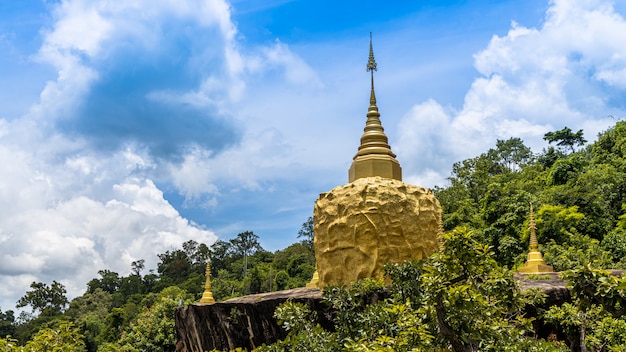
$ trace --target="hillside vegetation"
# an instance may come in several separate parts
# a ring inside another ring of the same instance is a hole
[[[518,138],[497,141],[493,148],[474,158],[454,163],[448,187],[439,187],[434,190],[443,207],[444,247],[425,261],[390,265],[386,269],[393,285],[384,288],[380,282],[362,281],[348,287],[331,287],[324,291],[325,300],[338,312],[334,317],[336,331],[326,331],[314,324],[313,314],[303,306],[288,303],[278,309],[275,316],[291,332],[286,340],[259,349],[263,351],[478,351],[552,351],[569,350],[594,351],[623,351],[626,344],[626,282],[599,269],[625,268],[626,264],[626,121],[620,121],[600,135],[595,143],[586,146],[583,131],[574,132],[567,128],[545,134],[546,146],[540,153],[534,153]],[[16,305],[27,310],[17,317],[11,309],[0,313],[0,351],[174,351],[175,342],[173,312],[176,306],[192,303],[201,297],[204,287],[206,261],[211,258],[212,291],[217,300],[242,295],[304,286],[314,273],[313,222],[309,217],[298,234],[303,240],[273,253],[262,249],[255,233],[247,231],[228,241],[219,240],[211,246],[190,240],[182,244],[182,248],[159,254],[157,270],[144,273],[144,260],[129,263],[132,273],[125,277],[104,268],[87,284],[85,294],[68,302],[63,284],[34,282]],[[528,247],[529,207],[533,202],[538,238],[545,260],[570,281],[573,294],[573,302],[541,312],[541,317],[563,332],[558,336],[540,336],[533,329],[532,319],[523,315],[523,307],[539,306],[543,298],[538,291],[521,292],[511,274],[524,262]],[[364,297],[381,290],[386,290],[387,299],[369,303]]]

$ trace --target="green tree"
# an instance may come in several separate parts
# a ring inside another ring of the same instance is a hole
[[[187,240],[182,246],[184,251],[187,256],[190,263],[193,271],[204,275],[206,264],[209,259],[210,250],[206,244],[202,243],[198,243],[193,240]]]
[[[236,238],[230,240],[235,252],[243,258],[243,275],[244,279],[247,275],[248,263],[248,258],[259,250],[263,250],[258,240],[258,235],[257,235],[250,231],[244,231],[246,232],[239,233]]]
[[[141,272],[145,267],[145,260],[143,259],[139,259],[141,260],[133,261],[131,264],[131,272],[136,276],[141,276]]]
[[[209,254],[211,261],[211,273],[212,277],[216,277],[220,270],[226,270],[230,265],[233,260],[232,256],[233,254],[233,245],[229,242],[218,240],[210,247]]]
[[[307,220],[303,223],[301,228],[298,232],[298,238],[302,238],[302,242],[309,250],[313,251],[314,239],[314,220],[312,216],[307,218]]]
[[[132,310],[128,306],[120,308],[113,308],[103,320],[103,325],[97,337],[99,347],[108,343],[116,343],[121,337],[122,332],[126,326],[127,327],[134,316]]]
[[[104,328],[104,321],[109,312],[112,308],[113,298],[111,294],[99,288],[92,293],[88,292],[81,296],[77,297],[70,302],[69,307],[65,313],[65,317],[68,317],[76,326],[84,337],[83,338],[87,350],[91,352],[95,352],[99,344],[98,336]]]
[[[504,351],[564,351],[561,345],[536,338],[533,333],[531,319],[524,316],[524,307],[542,302],[544,296],[537,290],[520,291],[511,272],[496,263],[488,246],[480,243],[472,232],[464,229],[458,229],[443,235],[442,250],[431,255],[428,260],[389,265],[386,269],[393,285],[385,289],[380,281],[364,280],[345,287],[329,287],[324,290],[324,298],[333,309],[334,332],[322,330],[315,317],[305,306],[289,302],[276,311],[276,316],[289,333],[286,339],[276,344],[262,347],[260,351],[324,350],[329,351]]]
[[[618,121],[615,126],[600,134],[597,141],[593,145],[591,149],[594,160],[598,163],[607,163],[623,169],[626,162],[626,121]]]
[[[33,313],[38,311],[40,315],[47,315],[49,316],[58,315],[62,313],[68,303],[65,286],[54,280],[51,286],[41,282],[32,282],[30,286],[31,290],[26,292],[26,294],[18,300],[16,307],[19,308],[30,306]]]
[[[4,314],[0,308],[0,337],[4,337],[8,335],[13,335],[15,330],[15,318],[13,310],[7,310]]]
[[[609,268],[613,266],[614,260],[610,252],[602,248],[598,240],[575,232],[567,234],[567,240],[562,243],[557,243],[553,240],[545,244],[541,248],[546,262],[553,266],[554,270],[559,272],[582,267],[590,264],[599,267]]]
[[[616,227],[603,238],[601,244],[603,249],[611,252],[613,256],[616,261],[626,261],[626,204],[623,204],[622,207],[624,214],[620,215],[618,219]]]
[[[173,285],[180,284],[191,272],[191,264],[187,255],[183,250],[177,250],[169,251],[169,250],[162,254],[158,254],[160,261],[157,265],[157,270],[160,275],[160,280],[162,285]]]
[[[532,160],[533,155],[530,149],[526,146],[520,138],[510,138],[507,140],[497,140],[496,145],[496,153],[500,159],[502,164],[510,171],[515,171],[521,164],[526,163]]]
[[[61,322],[57,328],[45,328],[39,331],[25,346],[25,351],[52,352],[60,351],[81,352],[87,351],[81,334],[78,328],[74,326],[71,322]]]
[[[567,334],[567,339],[572,350],[591,351],[623,351],[626,344],[626,297],[623,293],[626,288],[626,279],[614,276],[603,270],[594,269],[590,264],[574,270],[566,271],[562,275],[567,282],[573,299],[571,303],[566,303],[561,306],[551,306],[544,316],[546,320],[561,327]]]
[[[7,352],[24,352],[24,348],[20,346],[18,340],[14,339],[9,336],[4,337],[0,336],[0,351]]]
[[[562,243],[567,240],[568,235],[573,232],[580,233],[579,226],[585,215],[579,212],[577,206],[566,207],[558,205],[542,205],[539,209],[536,215],[537,234],[539,243],[546,243],[550,240],[554,240],[558,244]]]
[[[87,284],[88,288],[88,292],[94,292],[98,288],[99,288],[106,292],[113,294],[118,290],[120,283],[120,278],[118,273],[106,269],[102,270],[99,270],[98,273],[101,277],[100,279],[94,278]]]
[[[587,141],[583,136],[583,130],[580,130],[575,133],[568,127],[565,127],[561,130],[551,132],[547,132],[544,136],[544,140],[548,141],[550,144],[555,143],[560,147],[569,147],[572,153],[575,151],[574,147],[584,145]]]
[[[560,150],[557,149],[550,145],[547,149],[544,148],[542,152],[536,157],[537,162],[545,169],[551,168],[557,160],[567,157],[567,155]]]
[[[119,346],[131,346],[142,352],[157,351],[175,351],[176,335],[175,331],[174,312],[175,307],[181,304],[187,305],[193,302],[194,298],[182,289],[175,287],[169,287],[160,292],[156,301],[149,308],[145,309],[123,333],[119,341]]]

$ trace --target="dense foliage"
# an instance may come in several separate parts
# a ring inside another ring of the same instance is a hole
[[[449,186],[434,190],[443,207],[444,241],[442,250],[430,256],[426,261],[389,266],[388,274],[393,284],[385,289],[392,297],[365,305],[364,298],[383,287],[369,282],[356,283],[349,287],[327,289],[323,296],[337,312],[335,316],[336,332],[325,331],[315,323],[314,314],[301,305],[288,303],[276,311],[276,316],[290,332],[285,340],[261,349],[267,351],[323,350],[328,351],[558,351],[626,351],[626,280],[601,269],[624,268],[626,259],[626,123],[622,121],[600,135],[596,142],[586,147],[582,131],[574,132],[567,128],[546,134],[544,139],[552,145],[535,155],[519,138],[497,141],[495,147],[476,157],[454,164]],[[545,258],[569,283],[573,297],[572,302],[543,311],[540,305],[543,295],[532,291],[520,292],[511,274],[524,263],[529,241],[529,202],[534,203],[538,238]],[[550,335],[548,339],[539,338],[524,307],[534,307],[542,320],[564,335]]]
[[[542,301],[542,294],[536,290],[521,291],[511,272],[497,263],[492,257],[489,247],[478,242],[476,236],[466,229],[459,228],[444,235],[442,250],[433,254],[425,261],[388,265],[387,272],[393,284],[385,289],[382,283],[369,280],[358,282],[348,287],[330,287],[324,291],[325,300],[338,312],[334,315],[335,332],[328,332],[315,324],[314,315],[303,305],[290,302],[277,309],[276,316],[289,332],[287,339],[274,345],[261,347],[261,351],[431,351],[453,350],[458,351],[564,351],[564,344],[537,339],[532,330],[532,320],[523,314],[525,305],[536,305]],[[372,301],[367,298],[387,295],[387,299]]]
[[[624,266],[623,260],[626,247],[626,232],[619,216],[625,215],[626,193],[626,121],[620,121],[610,129],[600,134],[596,142],[578,151],[574,149],[586,142],[581,131],[574,133],[568,128],[559,131],[547,133],[545,139],[558,147],[550,146],[535,156],[516,138],[497,142],[496,147],[477,157],[453,164],[449,187],[435,189],[436,195],[442,204],[444,229],[449,231],[458,226],[466,226],[474,231],[481,242],[492,247],[497,262],[512,269],[523,263],[528,241],[528,223],[529,201],[534,203],[538,237],[546,260],[558,270],[572,269],[591,262],[598,267],[610,268]]]
[[[49,285],[41,282],[32,282],[31,289],[16,303],[18,308],[28,308],[16,318],[13,311],[0,312],[0,350],[9,352],[38,351],[134,352],[175,351],[174,307],[198,301],[204,291],[206,263],[211,258],[212,282],[214,297],[219,300],[235,296],[304,286],[311,278],[314,272],[315,262],[311,238],[301,234],[312,233],[312,219],[308,219],[299,232],[303,240],[273,253],[264,250],[259,243],[257,235],[249,231],[241,233],[229,241],[219,240],[211,246],[190,240],[182,244],[182,248],[158,254],[157,270],[142,275],[145,260],[138,260],[131,263],[131,275],[123,276],[107,269],[100,270],[97,277],[89,281],[85,293],[68,303],[65,287],[56,281]]]
[[[288,302],[276,311],[276,317],[290,333],[286,339],[270,346],[263,346],[260,351],[479,351],[624,351],[626,344],[626,280],[598,269],[624,268],[626,264],[626,122],[621,121],[598,136],[597,142],[586,146],[582,131],[574,132],[567,128],[545,134],[546,148],[536,155],[518,138],[496,141],[495,147],[480,155],[454,164],[448,186],[435,188],[435,193],[443,206],[443,248],[424,261],[387,265],[388,285],[371,281],[358,282],[348,287],[331,287],[324,291],[324,298],[334,310],[335,331],[326,331],[315,323],[315,313],[296,303]],[[220,240],[210,246],[190,240],[182,244],[182,248],[159,254],[157,269],[144,274],[144,260],[131,263],[131,274],[125,277],[104,268],[88,283],[85,294],[68,302],[64,286],[55,280],[51,285],[35,281],[16,305],[25,309],[17,318],[12,310],[0,311],[0,351],[174,351],[173,307],[199,300],[204,288],[206,262],[210,257],[213,295],[218,301],[235,296],[304,286],[311,279],[315,266],[313,247],[313,221],[309,217],[298,234],[302,241],[273,253],[263,249],[256,234],[246,231],[227,241]],[[538,307],[544,297],[536,291],[521,292],[512,274],[524,261],[528,246],[529,202],[534,204],[538,238],[545,260],[564,275],[571,286],[573,302],[539,312],[539,318],[563,332],[563,336],[544,340],[534,331],[533,318],[525,315],[525,307]]]

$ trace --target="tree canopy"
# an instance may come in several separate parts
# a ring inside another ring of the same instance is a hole
[[[448,185],[433,190],[443,207],[443,248],[425,260],[387,265],[387,283],[366,280],[344,287],[331,287],[324,291],[326,302],[333,307],[334,331],[327,331],[316,324],[315,314],[305,306],[289,302],[275,310],[276,317],[289,332],[286,340],[258,349],[262,351],[409,351],[414,350],[453,351],[621,351],[626,343],[625,279],[607,273],[604,269],[624,269],[626,265],[626,121],[619,121],[586,147],[582,130],[575,133],[568,128],[548,133],[543,138],[550,144],[536,155],[518,138],[496,141],[494,147],[475,157],[454,163]],[[68,302],[64,285],[56,281],[51,283],[35,282],[17,303],[18,308],[29,308],[16,317],[12,310],[0,311],[0,351],[60,350],[98,352],[117,351],[174,351],[173,310],[175,306],[199,300],[204,289],[206,263],[210,259],[213,295],[218,300],[254,293],[302,287],[310,280],[315,269],[313,217],[308,217],[297,234],[301,241],[274,252],[264,251],[255,232],[245,231],[228,240],[219,240],[210,246],[190,240],[157,256],[157,268],[146,270],[143,259],[132,261],[127,277],[104,267],[87,285],[85,293]],[[513,274],[525,260],[529,237],[529,204],[534,203],[537,234],[545,260],[568,279],[572,295],[571,302],[541,312],[538,318],[550,323],[563,334],[546,340],[535,331],[533,318],[525,314],[525,307],[536,306],[544,299],[536,291],[521,291]],[[367,300],[372,294],[385,299]]]
[[[564,127],[563,129],[557,131],[547,132],[544,136],[544,140],[548,141],[551,144],[555,142],[558,147],[570,147],[571,152],[575,152],[574,147],[584,145],[587,141],[583,136],[583,130],[580,130],[575,133],[568,127]]]

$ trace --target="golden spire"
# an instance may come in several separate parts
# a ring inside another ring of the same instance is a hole
[[[534,221],[534,217],[533,210],[532,202],[530,202],[529,228],[530,232],[530,251],[537,250],[538,248],[538,241],[536,235],[536,226]]]
[[[369,57],[366,70],[371,73],[371,82],[370,105],[368,109],[366,125],[364,129],[364,133],[360,139],[361,143],[351,165],[349,172],[349,182],[352,182],[360,178],[377,176],[395,179],[402,180],[401,168],[399,162],[395,159],[396,155],[392,152],[380,120],[380,114],[376,105],[376,101],[374,87],[374,77],[373,72],[378,70],[374,57],[371,33],[370,34],[370,44]]]
[[[530,239],[529,251],[528,255],[527,260],[524,266],[519,269],[519,273],[532,273],[549,272],[553,272],[553,267],[548,265],[543,258],[542,254],[538,249],[538,242],[536,234],[536,226],[534,220],[534,216],[533,211],[532,202],[530,202],[530,217],[529,221]]]
[[[370,31],[370,45],[368,62],[366,67],[366,71],[371,72],[371,84],[370,105],[372,106],[376,106],[376,101],[374,87],[374,71],[377,71],[377,65],[375,61],[373,50],[372,39],[372,34]]]
[[[200,303],[206,303],[211,304],[216,302],[211,291],[210,272],[210,260],[207,261],[205,276],[206,274],[205,289],[205,290],[199,302]]]

